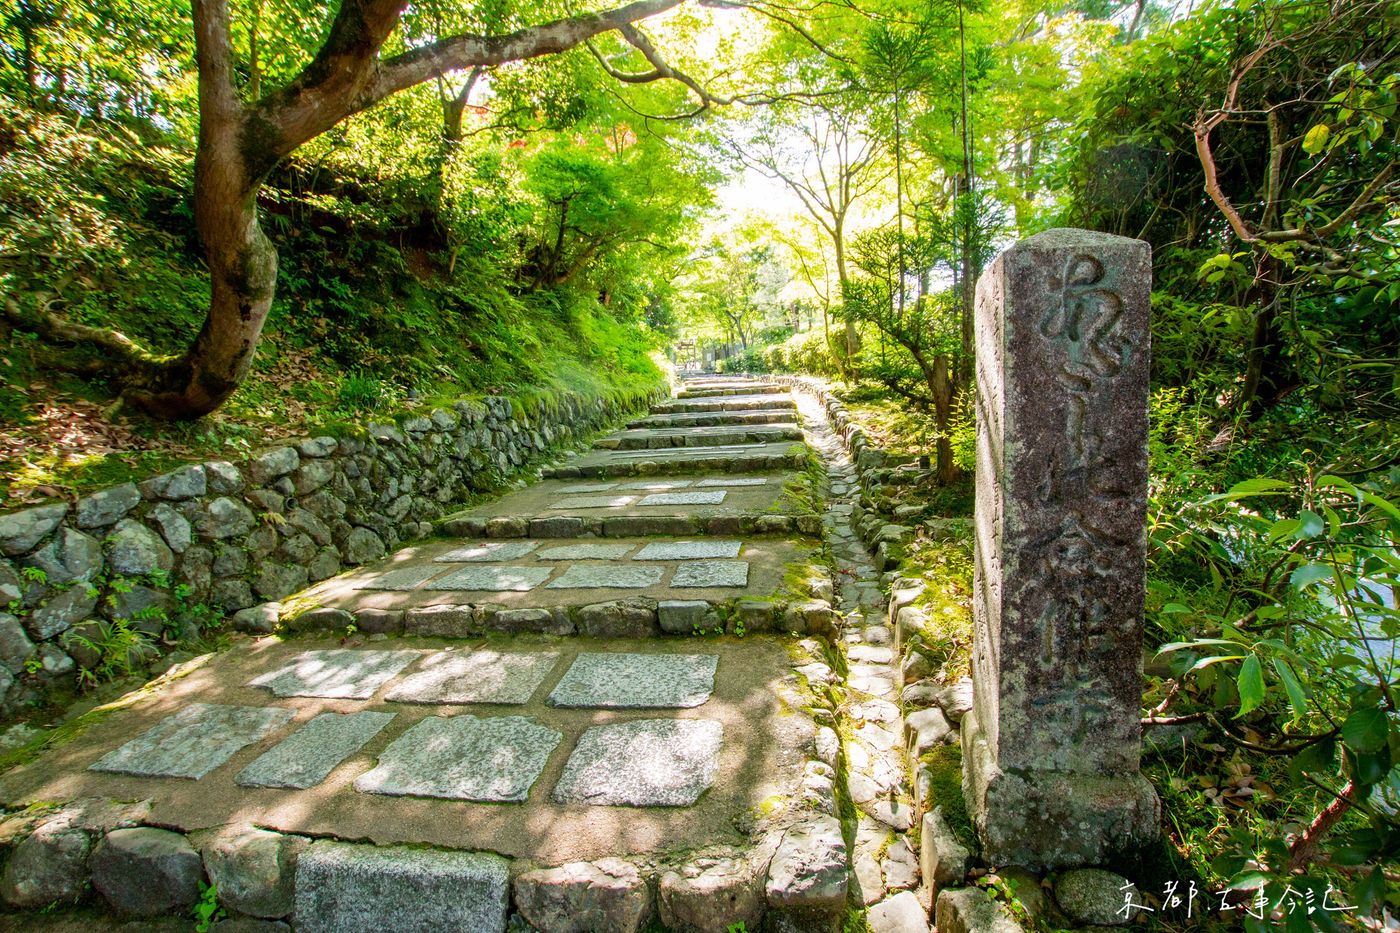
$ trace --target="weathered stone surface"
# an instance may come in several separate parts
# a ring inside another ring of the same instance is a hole
[[[1075,924],[1112,926],[1129,923],[1137,911],[1126,906],[1144,903],[1137,888],[1121,875],[1102,869],[1089,868],[1062,872],[1055,881],[1054,892],[1056,903]]]
[[[741,588],[747,586],[749,567],[748,562],[735,560],[694,560],[677,566],[670,585],[675,588]]]
[[[80,584],[57,594],[45,604],[34,611],[26,621],[29,632],[38,640],[45,640],[65,631],[72,626],[91,616],[96,608],[98,597],[88,586]]]
[[[665,493],[656,493],[645,496],[637,502],[637,506],[673,506],[696,505],[715,505],[723,503],[728,493],[723,490],[700,491]]]
[[[450,591],[518,592],[528,591],[544,582],[552,572],[552,568],[529,566],[516,567],[483,565],[464,567],[437,578],[424,585],[424,589]]]
[[[55,819],[42,825],[16,846],[0,876],[0,898],[10,906],[22,909],[42,908],[54,903],[72,903],[80,898],[89,878],[87,863],[92,846],[90,836],[67,820]]]
[[[410,564],[393,568],[362,579],[354,585],[355,590],[409,591],[417,589],[434,576],[444,573],[445,568],[435,563],[427,564]]]
[[[237,775],[236,783],[245,786],[304,789],[318,785],[339,764],[359,750],[393,720],[395,713],[362,711],[354,713],[325,713],[317,716],[292,735],[253,761]]]
[[[282,608],[281,602],[269,602],[240,610],[233,615],[231,620],[235,629],[239,631],[258,634],[266,634],[272,632],[277,626]]]
[[[619,564],[575,564],[567,567],[562,574],[548,584],[548,589],[639,589],[654,586],[660,583],[664,568],[656,566]]]
[[[35,645],[26,634],[18,618],[8,613],[0,612],[0,666],[12,673],[17,673],[23,669],[25,664],[35,653]]]
[[[993,899],[989,892],[982,888],[968,887],[944,890],[938,894],[935,904],[935,927],[939,933],[1025,933],[1003,905]]]
[[[264,600],[280,600],[304,588],[308,580],[308,573],[306,567],[289,564],[267,563],[260,568],[253,582],[253,589],[257,596]]]
[[[205,495],[207,491],[207,478],[203,465],[189,465],[167,473],[151,478],[142,483],[142,491],[147,497],[171,500],[185,500]]]
[[[284,620],[292,631],[330,631],[343,630],[356,623],[356,616],[348,610],[324,606],[313,608]]]
[[[871,907],[867,914],[866,921],[871,933],[929,933],[929,924],[927,914],[913,892],[903,891]]]
[[[248,474],[255,484],[264,485],[295,470],[299,465],[300,459],[296,449],[289,447],[280,447],[267,451],[249,463]]]
[[[204,863],[211,882],[217,887],[219,902],[229,909],[260,918],[280,918],[292,913],[295,871],[298,858],[308,845],[307,839],[248,827],[215,836],[204,847]]]
[[[571,863],[554,868],[529,871],[516,878],[514,886],[515,905],[525,920],[541,933],[590,933],[597,930],[637,933],[644,928],[652,913],[651,893],[646,880],[635,865],[618,858],[607,858],[592,862]]]
[[[690,708],[705,704],[713,691],[718,658],[714,655],[677,654],[599,653],[580,653],[548,697],[550,705],[562,707],[633,708]]]
[[[564,538],[577,537],[583,535],[585,531],[585,522],[582,518],[570,516],[553,516],[549,517],[531,519],[528,526],[528,533],[531,537],[540,538]]]
[[[67,504],[60,503],[32,508],[0,516],[0,550],[7,556],[18,556],[30,550],[37,544],[61,522],[68,510]]]
[[[603,543],[589,543],[585,544],[565,545],[548,548],[537,553],[536,558],[543,560],[621,560],[634,546],[629,544]]]
[[[964,678],[940,690],[936,695],[934,700],[951,722],[959,722],[973,708],[973,685],[970,678]]]
[[[240,501],[227,497],[218,497],[207,503],[204,507],[195,523],[198,534],[204,539],[223,540],[249,533],[255,527],[256,519],[250,509]]]
[[[260,675],[249,682],[250,686],[265,687],[278,697],[298,696],[330,698],[367,699],[388,681],[421,656],[421,652],[413,650],[386,651],[345,649],[327,649],[302,652],[286,665]]]
[[[712,624],[714,620],[711,604],[704,600],[660,600],[657,606],[658,622],[662,631],[668,634],[689,635]]]
[[[99,491],[80,499],[77,507],[76,520],[79,528],[92,529],[107,527],[122,518],[141,501],[140,492],[134,483],[126,483]]]
[[[905,724],[909,737],[909,749],[911,756],[916,758],[925,752],[945,742],[953,732],[953,728],[942,711],[936,707],[911,713],[905,718]]]
[[[454,638],[478,634],[484,631],[484,617],[482,611],[469,606],[445,605],[407,609],[403,615],[403,629],[406,634]]]
[[[553,652],[539,653],[505,652],[484,649],[470,652],[441,652],[428,657],[418,671],[400,681],[386,695],[387,700],[398,702],[436,704],[493,703],[500,704],[522,704],[527,702],[552,669],[559,656]]]
[[[584,635],[598,639],[641,639],[654,634],[657,627],[657,612],[646,602],[638,600],[618,600],[614,602],[595,602],[578,610],[578,627]]]
[[[738,923],[750,930],[758,930],[766,908],[764,885],[766,864],[757,851],[749,855],[735,852],[697,857],[676,871],[667,872],[660,880],[658,896],[660,915],[667,927],[685,933],[727,933]]]
[[[607,806],[691,806],[714,781],[724,728],[716,720],[636,720],[589,727],[581,736],[552,794],[555,802]]]
[[[291,933],[291,927],[285,922],[278,920],[270,920],[245,916],[232,916],[215,922],[210,928],[210,933]]]
[[[480,562],[517,560],[535,551],[539,546],[539,541],[511,540],[478,543],[455,549],[435,558],[435,562]]]
[[[299,933],[427,933],[440,930],[504,933],[509,899],[508,862],[494,854],[438,851],[406,847],[380,847],[319,840],[303,853],[297,863],[294,923]]]
[[[735,558],[739,556],[742,543],[738,541],[710,540],[693,541],[654,542],[646,545],[634,556],[632,560],[645,561],[651,560],[662,561],[687,561],[699,559],[726,558]]]
[[[1142,619],[1145,575],[1145,510],[1150,268],[1149,247],[1143,242],[1085,231],[1050,230],[1004,251],[979,282],[976,320],[978,351],[978,447],[975,582],[974,708],[963,730],[969,804],[988,861],[1039,867],[1066,867],[1096,861],[1112,851],[1147,841],[1156,831],[1156,807],[1146,798],[1139,769]],[[1092,797],[1075,776],[1120,782],[1118,793]],[[1049,779],[1068,797],[1058,802],[1019,792],[1026,783],[1043,792]]]
[[[336,438],[329,436],[320,436],[313,438],[308,438],[298,443],[297,448],[299,454],[304,457],[327,457],[335,453],[338,446]]]
[[[90,861],[93,886],[116,912],[125,916],[152,916],[174,912],[183,913],[199,900],[203,870],[201,858],[182,834],[146,826],[112,831],[94,848]]]
[[[920,842],[920,868],[925,886],[935,894],[945,888],[962,884],[971,866],[971,853],[958,840],[942,813],[942,807],[938,806],[923,815]]]
[[[821,816],[786,830],[769,867],[765,889],[768,903],[771,907],[792,908],[816,908],[838,910],[845,905],[848,883],[847,852],[839,821],[832,816]]]
[[[115,527],[106,541],[107,562],[111,570],[120,574],[134,576],[157,572],[169,572],[174,566],[174,554],[160,537],[144,525],[131,519],[122,519]]]
[[[349,531],[342,549],[346,563],[354,565],[363,564],[382,558],[386,552],[384,541],[369,528],[357,527]]]
[[[98,760],[89,769],[145,776],[199,778],[221,765],[240,749],[261,739],[290,720],[294,711],[280,708],[229,706],[199,703],[192,703]]]
[[[468,714],[446,717],[427,716],[389,745],[381,755],[377,766],[354,782],[358,791],[394,796],[418,796],[481,801],[524,801],[551,754],[562,739],[562,734],[522,716],[479,718]]]
[[[225,461],[210,461],[202,464],[205,473],[208,493],[217,496],[234,494],[242,491],[245,485],[243,476],[234,465]]]
[[[193,530],[189,520],[167,503],[160,503],[147,514],[147,521],[156,528],[172,551],[178,554],[185,552],[193,542]]]
[[[569,496],[554,501],[549,507],[553,510],[573,510],[619,508],[629,505],[636,500],[635,496],[597,495],[593,496]]]

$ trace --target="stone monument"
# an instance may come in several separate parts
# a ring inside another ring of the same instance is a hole
[[[974,708],[963,724],[964,791],[987,863],[1051,869],[1104,862],[1155,838],[1160,807],[1153,788],[1140,773],[1141,648],[1145,581],[1145,518],[1150,327],[1150,247],[1142,241],[1081,230],[1055,229],[1026,239],[1000,255],[978,282],[976,314],[977,380]]]

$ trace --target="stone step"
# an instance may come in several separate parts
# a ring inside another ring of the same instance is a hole
[[[675,399],[657,404],[652,410],[652,414],[693,413],[709,413],[727,411],[740,411],[781,409],[796,411],[796,404],[790,396],[782,395],[759,395],[747,394],[728,397],[705,399]]]
[[[626,423],[628,429],[649,428],[700,427],[750,425],[789,423],[793,421],[794,415],[791,409],[773,409],[750,411],[732,411],[662,414],[651,415]]]
[[[770,425],[693,427],[687,428],[647,428],[631,429],[599,439],[593,445],[594,449],[617,450],[636,450],[722,446],[790,440],[803,440],[802,428],[792,423],[779,423]]]
[[[677,394],[677,398],[688,399],[710,398],[752,394],[753,395],[786,393],[787,389],[782,386],[770,384],[753,384],[744,386],[726,387],[687,387]]]
[[[826,586],[794,583],[823,576],[809,569],[818,555],[814,544],[795,539],[736,535],[732,537],[657,538],[477,539],[434,542],[407,548],[390,559],[324,582],[304,592],[298,601],[326,607],[288,622],[295,629],[342,629],[351,622],[364,632],[464,638],[491,633],[581,634],[596,637],[645,637],[662,634],[689,634],[702,621],[706,629],[743,617],[748,631],[805,631],[809,624],[826,625],[826,617],[787,619],[789,609],[799,613],[822,609],[809,603]]]
[[[611,537],[651,534],[818,534],[821,522],[800,492],[802,478],[790,473],[732,474],[699,478],[659,478],[603,481],[545,480],[506,497],[448,515],[436,524],[439,534],[458,537],[525,538],[554,538],[592,535]]]
[[[593,451],[543,471],[543,477],[556,479],[694,474],[712,472],[737,473],[753,473],[800,469],[805,463],[807,446],[793,441],[762,444],[638,451]]]

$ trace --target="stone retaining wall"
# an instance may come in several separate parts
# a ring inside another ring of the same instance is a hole
[[[653,393],[587,401],[567,396],[527,408],[506,396],[467,399],[390,423],[371,423],[348,437],[321,436],[286,442],[240,463],[213,461],[189,465],[139,483],[126,483],[81,496],[75,504],[60,502],[0,515],[0,711],[8,712],[41,699],[48,691],[114,659],[139,664],[157,653],[156,645],[197,638],[202,628],[258,603],[277,600],[349,567],[379,559],[405,542],[431,534],[433,523],[469,494],[487,488],[660,399],[667,391],[660,385]]]

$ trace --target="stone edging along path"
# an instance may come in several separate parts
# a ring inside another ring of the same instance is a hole
[[[529,410],[503,395],[464,400],[391,423],[368,423],[360,437],[305,437],[265,451],[242,464],[214,461],[190,465],[141,482],[121,484],[82,496],[73,507],[63,501],[0,515],[0,711],[9,712],[40,700],[53,688],[71,684],[79,671],[102,662],[97,650],[115,619],[124,620],[151,640],[198,637],[202,620],[190,609],[200,605],[228,614],[283,597],[350,567],[379,559],[405,541],[425,537],[456,502],[649,405],[665,392],[661,386],[651,395],[586,401],[566,396]]]
[[[909,458],[894,458],[875,447],[823,380],[807,377],[776,375],[767,377],[818,401],[854,464],[845,469],[837,456],[834,478],[849,477],[853,485],[848,524],[870,549],[841,549],[841,531],[833,529],[838,561],[853,570],[857,580],[866,581],[877,570],[888,600],[864,614],[864,628],[848,623],[844,638],[849,665],[851,694],[875,697],[850,706],[851,741],[843,748],[851,797],[864,814],[857,832],[853,870],[872,930],[925,931],[932,917],[939,929],[1019,933],[1021,927],[1005,908],[980,888],[965,887],[978,861],[944,815],[948,788],[922,760],[925,753],[942,746],[960,746],[959,725],[973,703],[970,678],[947,685],[928,678],[935,666],[917,650],[911,637],[929,622],[926,612],[914,605],[927,584],[900,575],[901,560],[914,532],[891,495],[900,487],[919,483],[932,475]],[[941,533],[953,533],[958,520],[942,519],[930,524]],[[1015,880],[1038,891],[1039,879],[1028,874]],[[873,553],[873,569],[862,574],[863,557]],[[908,840],[917,826],[917,855]],[[896,830],[893,841],[880,828]],[[962,811],[960,798],[951,807]],[[899,890],[917,887],[917,894]]]

